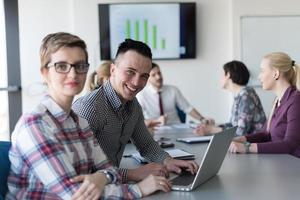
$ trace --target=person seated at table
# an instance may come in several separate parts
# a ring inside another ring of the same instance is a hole
[[[147,82],[151,68],[152,58],[152,52],[148,45],[142,42],[130,39],[125,39],[119,46],[115,57],[114,62],[111,66],[111,75],[108,81],[106,82],[96,90],[76,100],[72,106],[73,110],[79,115],[88,121],[96,137],[98,142],[110,160],[115,166],[119,167],[124,151],[125,147],[130,139],[142,156],[153,162],[146,165],[140,166],[134,169],[120,168],[120,172],[125,180],[136,181],[142,180],[150,174],[168,176],[170,172],[180,173],[184,169],[188,169],[192,174],[196,173],[198,166],[194,161],[190,161],[173,159],[169,154],[162,149],[149,133],[148,129],[145,125],[142,110],[135,96],[143,89]]]
[[[266,128],[259,132],[249,135],[235,138],[230,147],[229,151],[235,153],[265,153],[286,154],[290,154],[299,158],[300,158],[300,125],[299,121],[300,117],[300,72],[299,65],[296,65],[294,61],[286,53],[280,52],[274,52],[264,56],[261,62],[261,70],[259,76],[263,89],[272,91],[277,96],[273,106]]]
[[[254,89],[252,87],[246,86],[249,80],[250,74],[247,68],[244,63],[239,61],[234,60],[223,65],[224,72],[221,80],[222,88],[226,89],[234,94],[234,100],[231,111],[230,122],[218,126],[211,124],[210,125],[204,124],[200,124],[194,131],[195,134],[200,135],[208,135],[216,133],[230,127],[237,126],[236,136],[239,136],[249,134],[258,131],[262,129],[266,121],[266,117],[260,100]]]
[[[48,93],[32,112],[22,115],[12,134],[12,147],[9,153],[9,157],[11,164],[10,174],[8,178],[8,186],[9,190],[6,199],[91,199],[95,200],[100,198],[115,199],[133,199],[148,195],[157,190],[170,191],[170,182],[163,177],[151,175],[136,184],[121,184],[122,180],[116,169],[110,164],[95,138],[86,120],[75,114],[71,108],[73,98],[83,89],[89,67],[87,50],[85,42],[78,37],[68,33],[58,32],[46,36],[43,40],[40,50],[41,66],[40,70],[43,78],[48,87]]]
[[[92,91],[99,88],[103,83],[109,79],[110,75],[110,67],[112,63],[111,61],[106,61],[99,66],[97,70],[93,71],[90,75],[87,80],[87,83],[88,91]],[[164,124],[164,118],[162,117],[155,120],[145,120],[145,123],[149,130],[152,135],[153,132],[155,127],[161,124]]]
[[[111,61],[107,61],[105,62],[104,62],[94,71],[88,76],[87,83],[87,87],[88,91],[92,91],[100,87],[103,83],[109,79],[110,75],[110,67],[112,63]]]
[[[152,63],[152,67],[148,81],[148,83],[144,89],[136,96],[142,108],[144,116],[146,121],[160,121],[163,125],[164,123],[169,124],[180,123],[180,119],[177,113],[177,107],[197,120],[202,121],[212,122],[213,120],[209,118],[204,118],[196,109],[192,107],[184,97],[178,88],[172,85],[163,85],[163,77],[159,67],[156,63]]]

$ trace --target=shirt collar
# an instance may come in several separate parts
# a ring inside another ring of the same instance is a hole
[[[162,92],[164,87],[164,86],[157,91],[155,87],[149,83],[148,83],[146,87],[147,87],[147,88],[151,93],[155,94],[159,92]]]
[[[117,110],[121,108],[122,107],[122,103],[119,97],[116,92],[113,88],[109,80],[103,84],[104,91],[108,100],[110,104],[113,108],[115,110]],[[123,104],[125,105],[128,103]]]
[[[234,93],[234,98],[236,98],[242,95],[246,90],[246,86],[241,86],[240,91],[238,93]]]
[[[49,111],[51,115],[55,117],[58,121],[58,122],[63,123],[67,118],[71,116],[77,123],[78,119],[78,118],[76,114],[75,114],[72,109],[69,114],[64,111],[49,95],[46,95],[42,100],[41,104]]]

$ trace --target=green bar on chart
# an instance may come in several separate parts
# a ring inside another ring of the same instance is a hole
[[[126,21],[126,31],[125,35],[126,33],[126,38],[131,38],[130,24],[130,20],[128,18]]]
[[[145,19],[144,22],[144,41],[147,45],[148,43],[148,20]]]
[[[152,39],[152,45],[153,49],[157,49],[157,27],[155,24],[152,28],[152,35],[153,39],[152,37],[153,41]]]
[[[165,49],[166,47],[166,42],[164,38],[162,39],[161,40],[161,49]]]
[[[135,33],[134,38],[135,40],[139,40],[139,21],[135,21],[135,28],[134,29]]]

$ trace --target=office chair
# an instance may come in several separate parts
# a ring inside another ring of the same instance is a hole
[[[1,141],[0,142],[0,179],[0,200],[3,199],[4,199],[5,195],[6,194],[8,190],[7,183],[7,178],[9,173],[10,167],[10,162],[8,157],[8,153],[11,146],[11,142]]]
[[[176,105],[176,110],[179,117],[181,123],[185,123],[186,121],[186,113],[182,110]]]

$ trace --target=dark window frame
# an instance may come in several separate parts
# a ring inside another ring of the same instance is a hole
[[[18,120],[22,113],[21,75],[20,64],[19,32],[18,7],[18,0],[4,0],[4,11],[5,23],[6,41],[7,63],[7,82],[8,80],[7,86],[8,98],[9,126],[9,130],[10,136]]]

